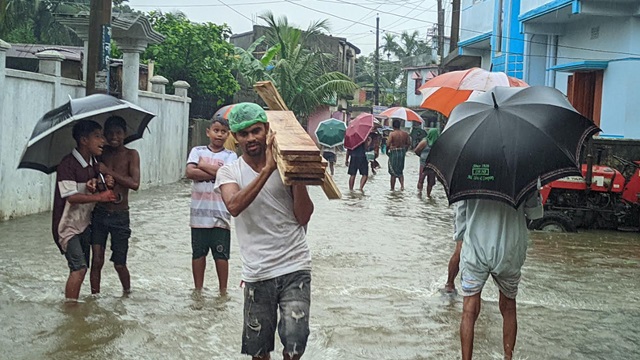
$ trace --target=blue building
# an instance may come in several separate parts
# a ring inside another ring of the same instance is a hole
[[[520,24],[518,20],[521,0],[461,0],[460,38],[457,49],[445,59],[446,66],[450,69],[467,68],[475,66],[489,70],[506,72],[510,76],[523,79],[524,73],[524,34],[520,32]]]
[[[554,87],[565,93],[576,109],[599,125],[603,130],[603,135],[640,139],[640,104],[634,91],[640,82],[640,0],[461,0],[460,38],[457,49],[445,59],[445,66],[449,69],[463,69],[475,66],[505,72],[509,75],[522,79],[531,85],[544,85]]]

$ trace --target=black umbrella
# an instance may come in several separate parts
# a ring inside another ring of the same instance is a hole
[[[540,87],[522,88],[497,87],[457,106],[452,112],[445,130],[431,149],[427,161],[427,167],[433,169],[445,188],[450,204],[465,199],[481,198],[503,201],[517,208],[535,188],[539,177],[543,184],[563,177],[573,175],[581,176],[579,163],[585,142],[600,130],[592,121],[579,114],[571,105],[562,93],[552,87]]]
[[[114,115],[122,117],[127,123],[126,137],[124,142],[128,143],[141,138],[149,122],[155,115],[129,102],[105,94],[95,94],[83,98],[73,99],[61,106],[46,113],[37,123],[24,152],[18,168],[28,168],[38,170],[49,174],[54,172],[57,166],[64,156],[70,153],[76,145],[75,141],[72,136],[72,129],[74,124],[81,119],[91,119],[103,125],[107,118]]]

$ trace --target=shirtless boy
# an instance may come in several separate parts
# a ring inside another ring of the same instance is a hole
[[[105,175],[111,175],[115,181],[114,192],[117,198],[115,202],[101,204],[94,209],[92,223],[92,234],[91,241],[93,254],[90,274],[91,290],[94,295],[100,293],[101,270],[104,264],[105,251],[108,234],[111,234],[111,248],[112,254],[110,259],[114,264],[125,294],[130,293],[130,276],[126,264],[130,234],[131,236],[128,199],[129,190],[138,190],[140,182],[140,159],[137,151],[124,146],[124,141],[127,135],[127,127],[126,122],[122,117],[112,116],[105,123],[104,132],[107,143],[100,162],[100,172]]]

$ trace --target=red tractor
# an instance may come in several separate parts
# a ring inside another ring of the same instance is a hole
[[[542,188],[541,192],[545,209],[545,217],[529,222],[529,228],[535,230],[575,232],[577,228],[600,229],[614,229],[624,231],[640,231],[640,161],[630,161],[614,155],[612,156],[622,164],[622,171],[606,166],[596,165],[590,167],[586,164],[582,166],[582,177],[568,177],[549,183]]]

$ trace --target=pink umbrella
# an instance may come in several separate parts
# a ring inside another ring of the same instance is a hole
[[[359,146],[365,142],[369,134],[374,127],[374,115],[367,113],[362,113],[350,122],[346,130],[344,143],[344,147],[349,150],[352,150]]]
[[[380,113],[381,116],[385,116],[391,118],[397,118],[402,119],[406,121],[411,121],[421,123],[425,121],[416,112],[410,109],[403,107],[392,107]]]

